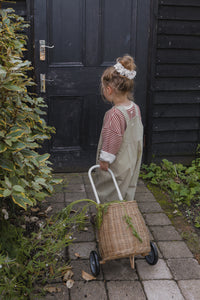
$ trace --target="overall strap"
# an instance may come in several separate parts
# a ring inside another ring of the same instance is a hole
[[[116,106],[116,108],[120,111],[121,111],[125,118],[126,122],[127,125],[129,121],[130,121],[129,116],[126,110],[123,106]]]
[[[135,112],[137,117],[139,116],[139,109],[137,105],[133,102],[134,108],[135,108]]]

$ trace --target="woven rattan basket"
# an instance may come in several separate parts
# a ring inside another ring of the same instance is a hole
[[[143,255],[147,255],[150,251],[150,244],[149,233],[142,216],[138,208],[136,201],[132,201],[124,202],[119,203],[114,203],[110,204],[106,213],[104,214],[102,224],[98,233],[99,245],[99,249],[102,259],[102,263],[108,260],[132,256],[133,257],[139,254]],[[131,219],[132,224],[142,240],[142,242],[136,237],[133,234],[131,229],[126,222],[124,218],[126,213]]]

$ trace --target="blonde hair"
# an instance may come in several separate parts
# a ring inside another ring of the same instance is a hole
[[[101,86],[105,86],[106,87],[109,85],[114,89],[116,93],[119,93],[124,94],[128,93],[129,98],[132,98],[132,93],[134,86],[134,81],[133,79],[129,79],[123,75],[119,74],[113,66],[111,66],[106,69],[103,73],[101,79]],[[131,71],[136,70],[136,66],[133,58],[129,55],[125,55],[122,57],[117,58],[116,62],[120,62],[126,69]]]

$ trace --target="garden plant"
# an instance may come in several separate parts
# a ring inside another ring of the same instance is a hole
[[[28,74],[31,69],[31,63],[23,58],[26,50],[26,37],[25,32],[27,25],[22,17],[17,16],[12,9],[0,10],[0,299],[26,299],[30,294],[36,282],[61,273],[67,266],[66,262],[62,265],[62,269],[54,267],[59,260],[58,254],[61,249],[72,242],[69,234],[71,226],[75,223],[80,224],[85,217],[81,214],[67,215],[63,218],[57,219],[48,219],[45,212],[41,220],[34,214],[38,209],[42,200],[51,195],[54,189],[54,184],[59,183],[60,179],[54,179],[50,165],[49,153],[38,153],[44,140],[49,139],[55,128],[48,127],[44,118],[46,105],[43,99],[38,97],[29,91],[35,84]],[[28,219],[37,221],[31,223]]]
[[[143,165],[142,167],[141,178],[152,185],[159,187],[163,191],[168,194],[174,206],[174,208],[180,210],[188,220],[192,224],[198,229],[200,226],[200,161],[200,148],[198,145],[196,153],[197,153],[196,157],[188,167],[184,165],[179,163],[173,163],[166,159],[162,160],[161,164],[152,163],[149,165]]]

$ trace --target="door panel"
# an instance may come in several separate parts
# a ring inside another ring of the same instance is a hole
[[[82,49],[84,35],[83,16],[84,1],[80,0],[67,1],[59,0],[50,0],[47,7],[48,25],[49,43],[54,45],[53,51],[50,51],[50,59],[49,64],[78,64],[83,64],[82,60],[83,58],[82,52],[83,48]],[[70,9],[69,6],[69,1],[70,3]]]
[[[103,33],[102,31],[103,39],[103,61],[104,65],[108,65],[114,61],[118,57],[123,54],[130,53],[135,57],[135,45],[136,27],[132,26],[132,21],[136,20],[136,8],[135,10],[136,1],[128,0],[120,1],[110,0],[108,1],[104,0],[103,21]]]
[[[95,163],[95,153],[105,111],[111,106],[102,101],[99,88],[101,75],[105,68],[113,64],[116,58],[126,53],[130,54],[136,58],[136,64],[138,49],[136,39],[141,26],[140,15],[149,14],[149,5],[145,6],[151,0],[144,0],[144,7],[136,0],[35,0],[35,67],[38,84],[38,93],[45,98],[48,105],[48,123],[56,128],[56,133],[52,138],[49,144],[49,150],[55,171],[86,171],[91,164]],[[40,61],[39,40],[45,40],[47,46],[46,51],[46,57],[45,61]],[[40,93],[40,73],[46,74],[46,93]],[[146,99],[138,93],[137,103],[142,105],[142,112],[144,115]],[[144,33],[141,38],[144,42],[143,47],[147,49],[147,39]],[[146,71],[145,59],[139,59],[142,69]],[[142,88],[144,92],[142,79],[137,84],[138,90]],[[148,33],[148,27],[142,31]],[[147,77],[144,71],[143,79]]]

